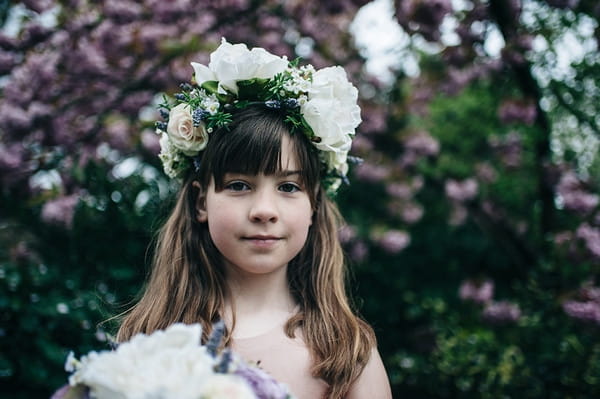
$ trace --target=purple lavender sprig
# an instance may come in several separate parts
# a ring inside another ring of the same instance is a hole
[[[213,324],[213,328],[206,344],[207,351],[211,356],[216,357],[219,348],[222,342],[225,332],[225,324],[221,319],[219,321]]]
[[[242,362],[236,370],[234,374],[243,378],[249,385],[256,394],[258,399],[286,399],[291,397],[286,387],[277,381],[267,373],[258,367],[249,365],[244,362]]]
[[[200,126],[203,120],[204,120],[209,116],[209,112],[204,109],[200,108],[198,108],[193,111],[192,116],[193,126],[196,127]]]

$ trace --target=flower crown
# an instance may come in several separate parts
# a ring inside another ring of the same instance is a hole
[[[232,110],[258,104],[285,112],[285,121],[294,132],[299,131],[305,134],[318,151],[325,172],[323,182],[328,193],[334,194],[342,181],[347,181],[348,162],[355,159],[348,156],[355,130],[361,121],[360,109],[357,103],[358,91],[348,80],[344,70],[341,66],[329,67],[316,71],[312,65],[298,66],[297,62],[289,62],[286,57],[278,57],[261,48],[248,49],[245,44],[230,44],[223,38],[221,45],[211,54],[208,66],[192,62],[195,82],[181,84],[182,91],[176,94],[174,104],[165,97],[159,108],[165,122],[156,122],[157,131],[161,136],[160,141],[161,151],[159,155],[166,174],[171,178],[181,177],[189,168],[198,166],[198,155],[206,146],[212,132],[216,129],[227,127],[232,120]]]

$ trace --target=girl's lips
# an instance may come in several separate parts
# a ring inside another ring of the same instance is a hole
[[[281,238],[274,236],[248,236],[250,237],[245,237],[242,239],[251,243],[256,246],[266,248],[270,247],[276,244]]]
[[[271,235],[265,235],[257,234],[259,235],[246,236],[242,237],[243,239],[250,240],[278,240],[282,238],[277,236]]]

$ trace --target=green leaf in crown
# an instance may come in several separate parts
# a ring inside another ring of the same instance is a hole
[[[238,100],[242,101],[245,100],[249,101],[264,100],[262,101],[268,100],[269,93],[267,87],[268,89],[269,80],[267,79],[254,78],[254,79],[238,81],[237,83],[238,89]]]

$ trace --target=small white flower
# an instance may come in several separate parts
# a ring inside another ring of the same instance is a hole
[[[73,351],[70,351],[66,360],[65,365],[65,371],[72,373],[73,372],[77,369],[80,364],[80,363],[75,357]]]
[[[178,165],[185,161],[182,155],[172,144],[167,133],[162,133],[159,142],[161,148],[161,152],[159,154],[159,159],[161,160],[165,174],[171,178],[175,178],[179,175],[179,170]]]
[[[304,92],[308,92],[312,84],[312,83],[310,80],[306,79],[300,79],[298,83],[298,84],[300,91]]]
[[[299,86],[298,85],[295,81],[291,80],[285,83],[283,87],[287,91],[297,94],[299,90]]]
[[[300,67],[300,70],[303,75],[308,76],[312,76],[316,71],[313,65],[311,64],[307,64],[305,65]]]
[[[202,103],[203,108],[208,111],[211,115],[215,115],[218,111],[220,106],[220,104],[218,100],[215,95],[211,95],[206,97]]]

